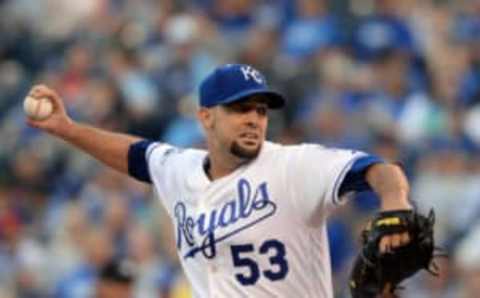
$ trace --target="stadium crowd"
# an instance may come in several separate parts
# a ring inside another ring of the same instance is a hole
[[[89,157],[26,125],[21,102],[32,84],[41,82],[58,90],[75,119],[108,129],[126,132],[180,146],[203,147],[203,135],[195,119],[197,88],[201,79],[217,65],[230,62],[251,64],[264,73],[275,89],[285,94],[289,100],[286,110],[271,113],[270,139],[283,143],[316,142],[330,146],[355,148],[378,154],[387,160],[402,162],[412,184],[411,198],[422,211],[435,207],[437,223],[436,242],[447,250],[450,258],[437,260],[442,273],[437,279],[423,273],[405,284],[401,297],[476,297],[480,291],[480,154],[480,1],[388,0],[174,0],[0,0],[0,199],[0,297],[42,297],[71,298],[92,297],[100,268],[112,258],[128,259],[136,266],[134,297],[189,298],[189,288],[177,261],[173,230],[163,209],[150,187],[107,169]],[[360,193],[330,219],[329,232],[336,297],[348,297],[346,286],[352,259],[358,247],[359,231],[378,204],[373,193]]]

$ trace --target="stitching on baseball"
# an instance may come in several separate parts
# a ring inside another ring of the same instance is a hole
[[[34,99],[38,102],[35,108],[34,115],[34,117],[38,119],[42,117],[40,117],[40,112],[43,99]]]

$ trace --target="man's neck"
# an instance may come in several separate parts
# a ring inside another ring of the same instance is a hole
[[[210,153],[206,158],[204,165],[204,169],[207,175],[212,181],[221,178],[230,174],[243,164],[247,162],[247,160],[238,158],[234,156],[224,157],[219,157],[216,155]]]

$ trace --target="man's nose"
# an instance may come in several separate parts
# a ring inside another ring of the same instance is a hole
[[[245,116],[249,125],[253,125],[252,124],[256,126],[259,123],[261,116],[256,109],[253,109],[248,112]]]

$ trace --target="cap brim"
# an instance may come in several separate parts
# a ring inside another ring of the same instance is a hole
[[[239,101],[244,100],[253,95],[265,95],[268,100],[267,104],[270,109],[279,109],[284,107],[286,102],[285,98],[281,94],[271,90],[265,89],[255,89],[251,90],[248,90],[234,95],[225,99],[217,104],[227,104]]]

